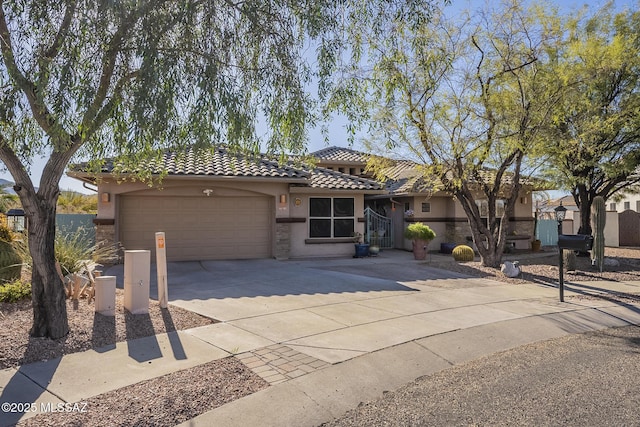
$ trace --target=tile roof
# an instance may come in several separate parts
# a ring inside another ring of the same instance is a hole
[[[377,181],[347,174],[328,169],[317,167],[311,173],[311,187],[314,188],[360,190],[382,190],[383,186]]]
[[[228,177],[253,177],[294,178],[307,179],[310,175],[308,171],[288,165],[279,163],[262,155],[253,158],[233,153],[223,147],[217,147],[210,150],[200,150],[189,148],[183,152],[169,151],[163,152],[159,158],[153,158],[140,163],[136,169],[158,174],[165,172],[169,175],[215,176]],[[129,172],[125,170],[118,170],[113,161],[109,161],[103,166],[101,173],[113,173],[117,171],[123,173]],[[72,166],[72,171],[87,172],[87,163]]]
[[[432,191],[433,185],[424,177],[419,164],[409,160],[398,160],[391,166],[384,170],[384,175],[388,178],[385,184],[385,188],[393,194],[419,193]],[[525,186],[529,186],[534,189],[544,189],[549,186],[541,180],[525,177],[521,178],[521,184]],[[476,183],[480,181],[489,183],[494,181],[496,176],[496,170],[484,169],[479,171],[479,180],[472,180]],[[502,185],[513,185],[513,175],[509,173],[505,173],[502,178]]]
[[[308,172],[287,165],[283,165],[262,155],[253,159],[249,157],[232,153],[222,147],[218,147],[213,150],[199,150],[190,149],[185,153],[168,152],[164,153],[160,161],[150,161],[146,167],[157,173],[166,170],[169,175],[195,175],[241,177],[266,177],[289,178],[308,178]]]
[[[170,176],[184,175],[189,176],[246,177],[273,178],[287,178],[294,181],[299,181],[299,185],[313,188],[347,190],[380,190],[384,187],[377,181],[318,167],[311,169],[305,165],[293,163],[282,164],[263,155],[257,156],[254,160],[249,156],[233,153],[223,147],[218,147],[212,150],[202,150],[188,149],[183,154],[171,151],[163,152],[159,158],[149,160],[138,165],[138,168],[156,174],[165,172]],[[108,161],[103,167],[101,173],[114,173],[117,169],[112,161]],[[70,170],[81,173],[87,172],[87,163],[72,166]]]
[[[362,164],[366,164],[369,155],[355,150],[341,147],[331,146],[312,153],[310,155],[321,161],[353,163]]]

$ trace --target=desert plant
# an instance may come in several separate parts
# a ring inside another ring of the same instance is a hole
[[[431,241],[436,237],[436,233],[427,225],[426,225],[421,222],[416,222],[408,225],[404,233],[404,235],[407,239],[414,240]]]
[[[17,279],[10,282],[4,284],[0,284],[0,302],[5,302],[12,303],[24,299],[31,297],[31,287],[30,283]]]
[[[8,242],[8,243],[12,242],[13,238],[11,231],[6,225],[2,224],[0,224],[0,241]]]
[[[577,266],[577,257],[574,251],[570,250],[563,250],[563,255],[564,267],[566,271],[575,271]]]
[[[464,262],[473,261],[475,256],[474,252],[472,248],[466,245],[458,245],[453,249],[452,254],[454,259],[459,262]]]
[[[603,197],[598,196],[593,199],[591,212],[592,216],[592,221],[594,232],[593,250],[592,255],[600,272],[603,272],[604,262],[604,253],[605,243],[604,230],[606,222],[606,211],[605,202]]]
[[[10,230],[5,225],[0,225],[0,283],[8,281],[12,281],[20,278],[22,260],[18,253],[14,249],[12,243],[11,243],[13,239]]]
[[[106,244],[100,241],[93,246],[82,228],[81,228],[71,234],[63,230],[59,230],[56,234],[55,243],[55,255],[56,259],[60,264],[62,271],[65,274],[76,272],[84,268],[84,264],[87,260],[95,262],[99,260],[111,259],[114,260],[118,258],[120,247],[119,243],[111,244]],[[13,242],[14,249],[21,257],[23,265],[30,270],[32,264],[28,244],[27,233],[22,233],[21,237]]]

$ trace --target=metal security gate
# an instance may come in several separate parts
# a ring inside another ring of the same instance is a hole
[[[370,244],[379,246],[381,248],[393,248],[394,244],[393,235],[393,227],[391,218],[380,215],[370,208],[366,208],[364,212],[366,228],[365,237],[365,242]]]

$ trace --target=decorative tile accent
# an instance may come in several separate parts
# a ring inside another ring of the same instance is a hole
[[[272,385],[280,383],[312,372],[330,365],[329,363],[323,361],[299,352],[281,344],[275,344],[267,347],[236,355],[235,357],[253,371]]]

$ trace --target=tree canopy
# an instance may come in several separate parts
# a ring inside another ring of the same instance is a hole
[[[590,15],[582,14],[565,18],[564,24],[566,31],[554,62],[550,66],[554,68],[558,77],[565,85],[561,102],[557,106],[550,124],[545,147],[551,161],[548,171],[550,177],[572,193],[581,213],[580,233],[591,234],[590,211],[593,199],[598,195],[606,199],[640,182],[640,148],[640,11],[631,9],[612,14],[610,3]]]
[[[425,177],[430,178],[434,188],[451,192],[463,206],[484,265],[497,267],[506,241],[506,228],[497,201],[504,201],[505,217],[511,216],[523,182],[533,169],[525,160],[537,150],[540,132],[558,95],[558,80],[541,65],[549,60],[549,49],[558,37],[557,28],[541,25],[542,8],[526,10],[517,0],[469,14],[463,14],[452,18],[440,13],[433,16],[431,25],[415,28],[400,21],[389,23],[387,37],[366,34],[362,37],[366,59],[356,57],[345,68],[352,71],[340,84],[335,98],[370,120],[371,135],[369,139],[371,148],[405,153],[422,162]],[[354,103],[349,96],[357,92],[362,103]],[[477,202],[486,202],[487,212],[481,212]]]
[[[54,268],[55,213],[61,175],[71,159],[91,160],[97,168],[101,159],[117,155],[123,168],[161,152],[157,149],[190,145],[201,148],[223,143],[238,150],[257,151],[263,141],[271,151],[304,152],[308,128],[316,121],[315,101],[309,89],[314,78],[321,93],[327,92],[326,82],[351,40],[343,35],[346,28],[365,16],[369,22],[385,22],[391,16],[426,24],[431,8],[430,0],[251,0],[236,2],[225,0],[0,0],[0,159],[10,172],[29,223],[29,248],[33,259],[32,286],[34,319],[31,335],[59,338],[68,332],[63,288]],[[28,166],[37,154],[48,158],[37,189],[29,175]],[[258,135],[257,123],[267,123],[268,135]],[[140,179],[150,178],[138,170]]]

